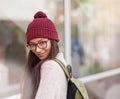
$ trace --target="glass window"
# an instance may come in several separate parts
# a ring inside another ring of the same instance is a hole
[[[91,81],[85,84],[88,94],[90,99],[119,99],[120,95],[119,93],[120,85],[120,74],[112,76],[106,78],[97,80]]]
[[[28,23],[32,20],[33,20],[33,16],[36,12],[40,10],[46,12],[49,18],[52,19],[55,24],[56,24],[59,35],[61,40],[60,45],[61,50],[64,51],[64,35],[64,24],[63,26],[64,18],[64,14],[63,9],[64,3],[63,5],[63,0],[52,0],[34,1],[25,0],[23,1],[18,0],[14,0],[10,2],[7,0],[5,1],[1,1],[0,12],[1,13],[0,16],[0,98],[6,97],[10,95],[15,95],[13,94],[19,93],[20,89],[21,77],[23,77],[25,65],[26,56],[28,51],[26,47],[26,41],[25,34]],[[4,87],[4,92],[2,91]]]
[[[75,77],[79,77],[83,76],[97,73],[112,69],[117,68],[120,66],[120,57],[119,53],[120,47],[119,45],[120,41],[120,17],[119,6],[120,2],[117,0],[80,0],[72,0],[71,3],[72,7],[71,8],[71,23],[72,29],[71,27],[72,49],[72,59],[73,73]]]

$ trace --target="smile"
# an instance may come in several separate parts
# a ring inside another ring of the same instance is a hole
[[[42,53],[37,55],[40,57],[43,57],[45,54],[46,53]]]

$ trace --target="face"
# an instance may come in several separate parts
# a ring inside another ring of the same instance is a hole
[[[46,59],[48,57],[51,50],[51,43],[49,39],[43,38],[36,38],[31,40],[30,40],[29,44],[33,53],[37,56],[38,56],[40,60]]]

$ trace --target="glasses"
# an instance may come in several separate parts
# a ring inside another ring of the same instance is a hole
[[[47,46],[47,44],[48,40],[44,41],[40,41],[42,40],[38,41],[38,43],[36,44],[27,44],[27,48],[30,50],[36,50],[36,46],[37,47],[41,49],[45,49]]]

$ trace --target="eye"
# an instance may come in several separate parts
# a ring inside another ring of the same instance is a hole
[[[35,47],[35,45],[33,44],[28,44],[27,47],[29,50],[33,50]]]
[[[30,47],[34,47],[36,45],[34,44],[30,44]]]
[[[44,45],[46,44],[46,41],[42,41],[38,43],[40,44],[39,45],[43,46]]]
[[[47,46],[47,42],[45,41],[42,41],[38,42],[39,49],[40,48],[46,48]]]

